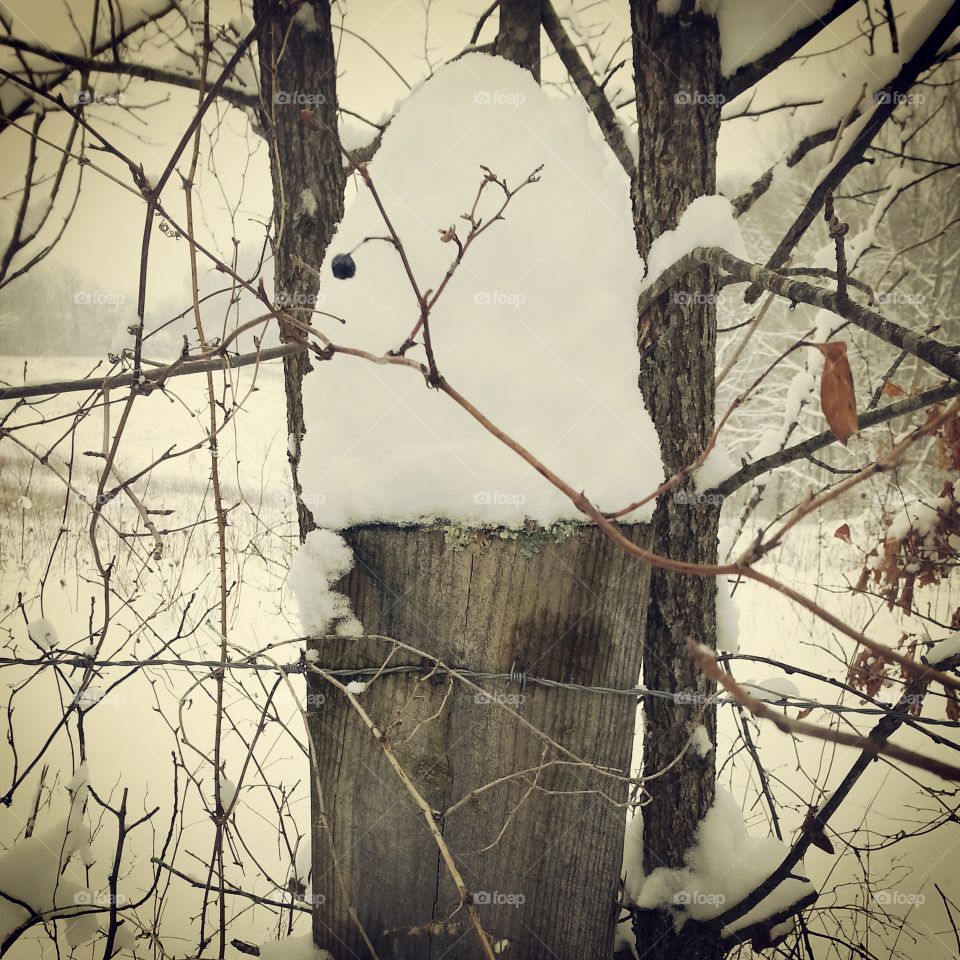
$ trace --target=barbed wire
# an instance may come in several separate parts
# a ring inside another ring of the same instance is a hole
[[[362,667],[322,666],[304,657],[286,664],[260,663],[249,661],[227,661],[180,659],[96,659],[63,651],[37,658],[0,657],[0,668],[7,666],[27,666],[41,669],[55,667],[96,668],[169,668],[222,670],[246,670],[305,676],[313,666],[333,676],[356,679],[379,676],[416,674],[422,677],[433,676],[461,675],[473,681],[504,681],[515,684],[523,691],[527,685],[578,691],[585,693],[631,697],[639,700],[648,697],[671,701],[677,706],[740,705],[736,699],[727,695],[708,696],[697,690],[670,691],[648,688],[640,685],[624,688],[587,685],[530,675],[514,667],[510,672],[479,671],[468,668],[444,669],[409,664],[381,667]],[[783,696],[776,699],[762,699],[770,706],[804,710],[823,710],[839,715],[890,716],[914,723],[960,729],[960,721],[925,717],[881,706],[851,705],[828,703],[797,697]],[[761,685],[749,684],[751,691],[765,691]]]

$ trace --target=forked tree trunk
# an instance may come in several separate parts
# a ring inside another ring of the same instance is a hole
[[[458,681],[408,672],[382,675],[361,699],[416,787],[436,813],[435,819],[478,905],[481,920],[494,941],[510,941],[508,956],[532,960],[610,960],[632,738],[636,703],[634,697],[497,680],[478,680],[493,702]],[[369,636],[362,640],[323,639],[312,642],[321,663],[352,668],[381,665],[392,645],[368,637],[380,633],[429,652],[453,667],[501,675],[520,668],[532,676],[576,685],[630,688],[638,681],[649,572],[589,526],[557,542],[531,533],[504,540],[496,532],[452,537],[444,529],[377,526],[347,531],[358,563],[341,585]],[[482,953],[426,824],[375,740],[344,696],[323,680],[312,679],[311,729],[323,797],[314,810],[324,809],[350,899],[380,958],[476,958]],[[327,831],[314,827],[313,891],[320,904],[314,914],[315,941],[339,958],[369,956],[338,886]],[[420,658],[399,650],[388,663],[420,666]],[[637,543],[649,540],[647,527],[625,529]],[[580,759],[620,775],[609,777],[558,749],[558,744]],[[511,705],[525,722],[512,717],[503,705]]]
[[[633,193],[636,232],[641,255],[645,257],[654,238],[675,226],[685,208],[700,195],[716,193],[716,149],[720,123],[718,30],[714,17],[684,11],[675,16],[660,16],[655,0],[631,0],[639,131],[638,174]],[[713,429],[716,325],[715,282],[708,268],[689,273],[682,298],[670,293],[639,319],[639,343],[643,358],[640,386],[660,437],[665,470],[668,476],[690,463],[702,452]],[[647,777],[666,769],[685,748],[693,725],[702,722],[715,743],[715,711],[702,711],[701,702],[713,690],[685,651],[688,637],[707,644],[715,643],[716,580],[654,570],[651,581],[651,596],[643,658],[643,681],[648,688],[687,693],[682,703],[648,697],[644,705],[644,773]],[[715,794],[715,750],[703,757],[689,749],[681,761],[646,785],[652,801],[643,808],[644,871],[681,866]],[[698,504],[697,498],[661,497],[654,518],[655,550],[674,559],[710,563],[716,560],[719,507]],[[716,939],[688,924],[677,933],[669,911],[646,912],[635,926],[641,958],[712,957],[719,949]]]

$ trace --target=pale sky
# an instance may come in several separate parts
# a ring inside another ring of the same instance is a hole
[[[229,260],[232,235],[237,234],[250,258],[258,254],[270,208],[270,180],[265,147],[240,111],[223,108],[214,151],[206,142],[198,189],[205,226],[200,235]],[[65,271],[94,281],[106,291],[132,297],[136,287],[143,220],[143,202],[89,170],[73,222],[51,260]],[[429,5],[429,19],[421,0],[349,0],[345,25],[386,55],[406,81],[413,85],[426,74],[424,34],[428,30],[427,55],[435,65],[464,47],[487,0],[440,0]],[[134,79],[125,90],[125,107],[154,104],[147,109],[128,111],[116,106],[100,106],[87,113],[119,147],[141,161],[147,170],[162,168],[195,108],[196,93]],[[756,121],[742,120],[723,124],[719,160],[721,188],[740,190],[771,163],[785,134],[804,120],[802,108],[793,118],[785,112]],[[407,89],[393,71],[366,45],[345,31],[340,40],[340,104],[374,120],[390,112]],[[72,50],[78,42],[66,8],[79,25],[88,22],[92,0],[15,0],[9,6],[16,36]],[[790,66],[759,92],[754,107],[789,99],[813,99],[835,88],[843,62],[864,62],[862,40],[859,49]],[[0,168],[0,229],[11,220],[28,138],[15,130],[4,131]],[[188,264],[186,244],[157,234],[151,253],[152,290],[167,295],[179,286]],[[609,0],[591,7],[584,24],[610,22],[602,47],[608,54],[629,32],[626,0]],[[830,49],[854,34],[859,5],[826,32],[820,47]],[[235,0],[215,0],[212,22],[226,23],[237,11]],[[126,183],[130,178],[121,163],[90,154]],[[163,65],[171,54],[154,42],[144,60]],[[544,81],[566,78],[553,55],[544,67]],[[163,194],[172,211],[183,208],[174,182]],[[896,5],[908,18],[920,3],[910,0]],[[51,147],[39,148],[46,164],[54,163],[57,153]],[[489,40],[497,27],[492,17],[480,39]],[[878,46],[890,43],[885,30],[878,31]],[[629,85],[629,64],[616,77]],[[235,224],[230,225],[229,205],[238,207]],[[53,119],[46,126],[52,137],[60,121]],[[544,55],[553,54],[544,36]],[[617,58],[630,55],[628,43]]]

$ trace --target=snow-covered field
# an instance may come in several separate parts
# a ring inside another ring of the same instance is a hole
[[[134,603],[117,610],[101,656],[144,659],[152,654],[196,660],[219,657],[217,629],[210,617],[217,595],[215,528],[210,524],[209,453],[205,448],[156,468],[137,491],[148,508],[173,512],[157,518],[161,529],[180,530],[165,536],[162,560],[149,560],[152,540],[120,542],[104,521],[99,534],[103,556],[117,558],[117,595],[135,595]],[[298,626],[285,612],[284,584],[294,539],[280,370],[261,370],[241,416],[221,438],[232,584],[229,639],[241,649],[277,647],[271,653],[280,662],[296,661]],[[36,655],[17,605],[20,595],[32,621],[42,615],[56,627],[56,648],[81,652],[89,645],[90,617],[99,626],[104,592],[93,568],[88,541],[90,509],[74,495],[63,519],[65,485],[7,441],[2,452],[0,515],[0,615],[5,654]],[[195,750],[208,754],[213,737],[211,701],[196,680],[210,671],[154,668],[136,672],[116,689],[106,689],[130,668],[107,669],[98,685],[106,694],[85,719],[90,782],[100,795],[116,804],[126,787],[130,812],[161,808],[143,834],[131,838],[132,857],[123,887],[131,899],[153,871],[146,857],[158,852],[170,823],[175,741],[164,715],[181,724],[186,758]],[[203,437],[203,382],[184,378],[166,395],[140,399],[116,462],[127,476],[170,449],[183,449]],[[272,698],[279,720],[264,731],[256,749],[274,784],[290,787],[289,824],[292,837],[309,829],[309,795],[306,764],[298,743],[304,733],[297,699],[303,696],[303,678],[291,677],[297,697],[283,684]],[[47,670],[10,701],[19,772],[34,757],[61,715],[64,690]],[[236,778],[259,712],[248,696],[264,701],[268,687],[244,676],[243,693],[229,681],[225,700],[236,728],[225,734],[225,770]],[[182,844],[196,855],[176,862],[200,879],[209,860],[210,824],[203,805],[213,806],[212,783],[207,770],[185,802]],[[43,761],[50,764],[38,819],[38,833],[56,823],[69,807],[65,786],[76,758],[62,737]],[[253,849],[242,854],[265,864],[277,860],[277,814],[253,791],[241,790],[235,818],[270,818],[271,828],[245,830]],[[5,846],[22,836],[36,796],[40,770],[35,770],[10,807],[0,807],[0,835]],[[116,826],[106,820],[99,838],[94,815],[93,864],[86,879],[75,861],[70,870],[82,887],[100,888],[109,871]],[[91,365],[88,359],[46,357],[29,360],[29,379],[87,375]],[[168,923],[186,928],[199,903],[183,880],[171,881]],[[84,420],[77,433],[76,451],[102,450],[103,411]],[[97,459],[80,455],[70,480],[77,493],[95,496]],[[257,942],[279,935],[240,910],[232,935]],[[57,423],[23,437],[36,450],[60,437]],[[22,379],[22,359],[4,361],[0,377],[9,382]],[[16,773],[10,748],[0,758],[4,792]],[[131,504],[118,497],[103,513],[106,522],[114,511],[130,519]],[[4,683],[22,682],[32,671],[7,667]],[[13,957],[35,957],[35,941],[16,946]],[[0,929],[19,911],[0,903]],[[251,388],[252,377],[237,378],[237,395]],[[75,685],[82,671],[67,669],[65,677]],[[59,410],[75,409],[76,400],[63,398]],[[165,648],[177,636],[189,601],[183,636]],[[41,597],[38,587],[53,554]],[[293,850],[303,863],[307,847]]]

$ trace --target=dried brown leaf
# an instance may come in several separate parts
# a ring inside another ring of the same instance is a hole
[[[847,348],[845,343],[837,341],[833,342],[811,344],[821,351],[824,357],[824,365],[821,377],[821,406],[825,417],[833,433],[844,444],[858,431],[858,420],[852,372],[847,357]]]

